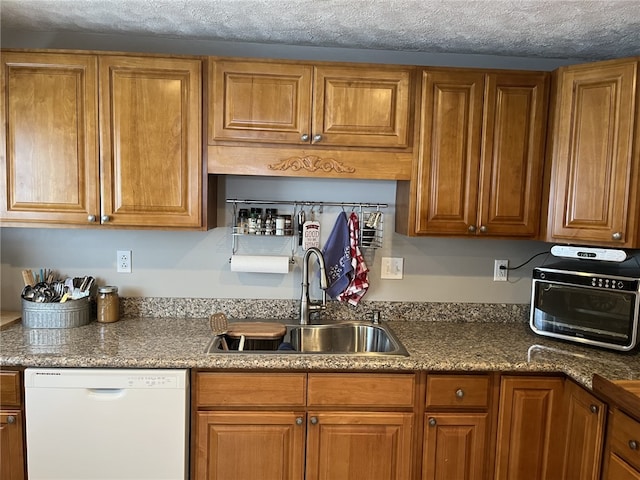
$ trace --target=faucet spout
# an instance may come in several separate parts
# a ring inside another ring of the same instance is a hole
[[[323,254],[317,247],[311,247],[306,250],[303,259],[303,265],[300,310],[300,324],[304,325],[309,324],[311,313],[320,311],[326,309],[326,290],[328,286],[328,281],[326,273],[326,268]],[[316,257],[319,264],[320,272],[320,286],[322,290],[322,298],[321,302],[314,301],[310,300],[309,294],[310,274],[309,261],[312,254]]]

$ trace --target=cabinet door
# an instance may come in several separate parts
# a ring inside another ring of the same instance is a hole
[[[369,147],[408,147],[411,139],[410,126],[413,68],[375,67],[322,66],[315,68],[314,83],[313,123],[312,142],[321,145]]]
[[[306,480],[409,480],[411,473],[411,446],[413,415],[409,413],[347,412],[308,412],[308,424]]]
[[[486,456],[488,413],[464,413],[460,414],[442,413],[425,415],[422,480],[446,480],[450,479],[465,480],[480,480],[485,478],[484,468]]]
[[[503,377],[501,384],[497,440],[496,467],[495,480],[519,480],[525,478],[529,480],[556,480],[562,465],[562,412],[563,378],[529,377],[514,377]]]
[[[550,240],[616,245],[621,247],[632,246],[638,214],[635,198],[638,188],[637,176],[640,159],[632,150],[636,101],[637,61],[613,61],[580,66],[560,68],[558,75],[558,100],[552,137],[553,144],[550,207]]]
[[[479,232],[483,235],[533,237],[538,234],[541,209],[541,199],[548,98],[548,73],[529,73],[497,73],[487,75],[480,189]]]
[[[310,143],[312,66],[302,64],[282,64],[270,62],[252,62],[216,59],[211,58],[209,65],[210,79],[212,86],[209,101],[209,144],[216,140],[247,141],[275,143]]]
[[[600,478],[600,471],[604,438],[604,428],[607,406],[584,389],[568,380],[565,385],[565,402],[567,429],[564,450],[563,479],[596,480]]]
[[[5,480],[21,480],[25,478],[25,471],[23,431],[23,422],[21,410],[2,410],[0,413],[0,479]]]
[[[423,71],[422,86],[422,120],[420,150],[418,165],[416,234],[463,234],[476,229],[478,186],[483,105],[484,73],[463,71],[428,71]]]
[[[99,215],[97,75],[97,59],[94,55],[3,52],[2,57],[0,112],[2,123],[1,134],[0,182],[2,189],[0,200],[0,217],[4,222],[51,223],[62,225],[87,225]]]
[[[119,56],[100,57],[100,110],[102,207],[103,223],[134,226],[198,227],[202,225],[202,192],[203,176],[201,134],[201,61],[188,59],[150,58]]]
[[[273,412],[269,411],[251,412],[211,412],[201,411],[197,413],[194,480],[254,480],[258,479],[281,480],[304,480],[304,446],[305,430],[304,413],[296,412]]]

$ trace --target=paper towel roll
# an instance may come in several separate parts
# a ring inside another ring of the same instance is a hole
[[[231,271],[236,272],[267,273],[272,273],[285,274],[289,272],[289,257],[285,256],[263,256],[241,255],[231,255]]]

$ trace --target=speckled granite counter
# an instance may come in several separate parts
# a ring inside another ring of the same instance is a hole
[[[0,366],[80,367],[262,369],[399,370],[553,372],[562,372],[589,388],[593,374],[597,373],[609,379],[640,379],[640,353],[625,354],[578,346],[541,337],[533,334],[525,322],[478,322],[391,321],[387,323],[408,350],[409,357],[383,356],[318,355],[289,353],[273,354],[205,354],[205,349],[211,337],[208,321],[203,318],[128,318],[113,324],[92,323],[86,326],[69,329],[23,329],[20,323],[0,332]]]

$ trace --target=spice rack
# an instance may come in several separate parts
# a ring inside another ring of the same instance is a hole
[[[365,249],[376,249],[382,246],[384,227],[384,215],[381,209],[387,208],[389,204],[381,203],[338,202],[306,201],[284,201],[241,199],[226,199],[226,203],[231,204],[233,212],[232,239],[232,255],[237,252],[237,236],[272,237],[292,237],[292,258],[298,245],[297,239],[299,228],[297,219],[299,211],[306,207],[311,209],[312,214],[316,209],[322,215],[324,207],[333,207],[350,208],[358,213],[360,229],[360,248]],[[238,206],[246,206],[245,210],[249,211],[252,205],[260,208],[265,214],[252,228],[247,221],[247,226],[237,221],[241,210]],[[283,214],[278,208],[277,219],[282,216],[285,223],[281,225],[279,220],[276,226],[272,223],[266,226],[266,210],[277,206],[288,206],[287,213]]]

